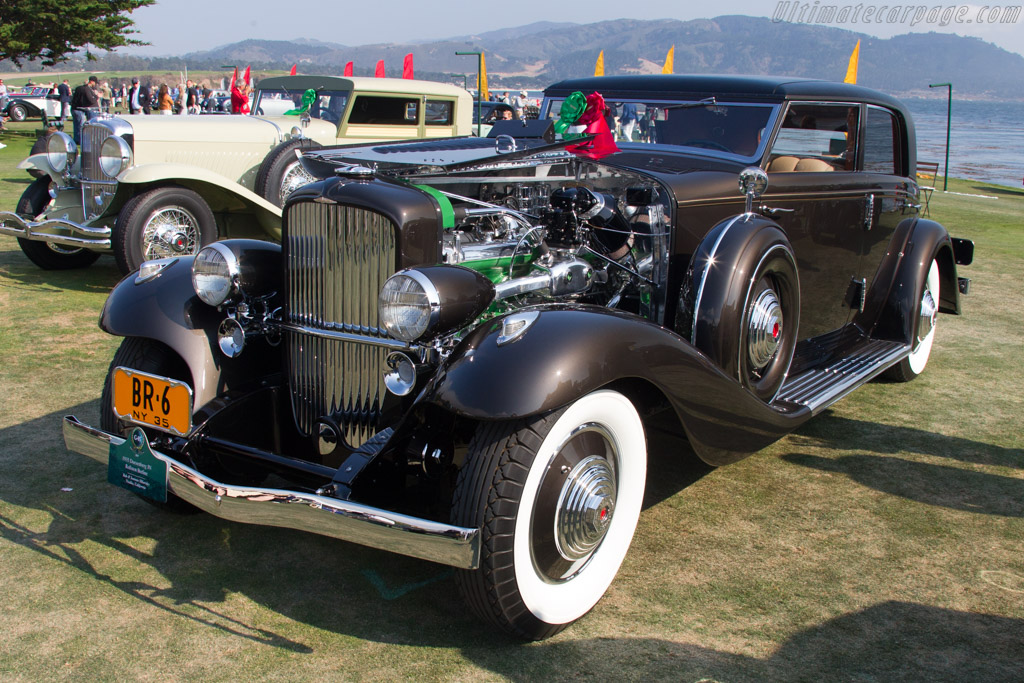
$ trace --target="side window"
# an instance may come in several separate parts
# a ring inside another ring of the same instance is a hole
[[[898,152],[899,130],[896,118],[887,110],[869,105],[866,116],[864,140],[864,157],[863,170],[867,172],[890,174],[899,174],[900,165]]]
[[[431,100],[427,99],[425,106],[425,124],[428,126],[450,126],[453,122],[453,102],[442,100]]]
[[[397,125],[409,126],[418,124],[419,98],[358,95],[355,99],[349,119],[348,124]]]
[[[771,172],[826,172],[840,170],[854,170],[856,161],[857,135],[859,128],[859,106],[808,104],[797,103],[790,106],[779,132],[773,144],[767,170]]]

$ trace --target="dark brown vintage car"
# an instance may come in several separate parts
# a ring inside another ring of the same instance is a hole
[[[659,76],[568,81],[549,87],[541,118],[554,118],[572,92],[603,93],[620,151],[594,160],[596,140],[550,143],[551,136],[516,139],[506,127],[490,139],[470,138],[318,150],[303,162],[321,180],[293,192],[284,211],[282,245],[234,239],[209,245],[196,256],[149,262],[112,292],[101,317],[102,329],[125,338],[104,385],[100,428],[65,419],[67,447],[107,463],[110,481],[173,508],[196,507],[226,519],[305,530],[458,567],[457,583],[474,612],[520,638],[546,638],[587,613],[610,585],[631,543],[646,485],[648,418],[667,414],[701,460],[714,466],[735,462],[779,438],[882,372],[905,382],[925,370],[939,312],[958,314],[968,283],[956,270],[972,259],[973,246],[919,215],[914,130],[908,112],[891,97],[856,86],[792,79]],[[290,482],[285,490],[262,485],[271,473]]]

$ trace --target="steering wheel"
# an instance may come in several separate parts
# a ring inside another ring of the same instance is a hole
[[[681,146],[686,146],[701,147],[730,153],[733,151],[720,143],[707,139],[691,139],[678,144]]]

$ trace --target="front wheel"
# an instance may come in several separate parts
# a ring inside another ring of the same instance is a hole
[[[118,435],[126,435],[134,425],[121,420],[116,416],[113,405],[113,377],[115,368],[121,366],[142,372],[186,382],[191,386],[192,382],[186,364],[166,345],[150,339],[128,337],[123,340],[111,362],[101,395],[100,416],[101,428],[108,433]],[[156,501],[140,495],[143,500],[159,508],[179,513],[196,513],[200,510],[168,491],[166,502]],[[163,433],[149,428],[143,428],[150,440]]]
[[[452,506],[453,523],[482,530],[481,564],[478,570],[461,570],[456,574],[460,592],[477,615],[516,636],[532,640],[550,637],[587,613],[604,594],[617,573],[632,540],[642,504],[646,473],[646,442],[642,422],[630,399],[614,391],[601,389],[553,413],[518,421],[481,424],[470,444],[466,461],[459,474]]]
[[[885,376],[897,382],[907,382],[914,379],[923,372],[929,359],[934,339],[940,290],[940,280],[938,262],[933,259],[923,284],[912,351],[906,357],[886,371]]]
[[[315,149],[322,146],[315,141],[304,138],[287,141],[278,146],[266,157],[259,170],[254,185],[254,191],[278,207],[282,207],[290,194],[296,189],[308,183],[314,182],[318,179],[306,171],[299,160],[297,153],[303,150]]]
[[[27,110],[22,104],[12,104],[8,110],[8,114],[11,120],[17,122],[25,121],[27,117]]]
[[[45,270],[67,270],[87,267],[99,258],[99,253],[82,248],[62,246],[48,242],[18,238],[19,245],[26,257],[37,266]],[[49,193],[51,178],[47,175],[32,182],[20,198],[16,208],[18,214],[35,218],[42,214],[52,200]]]
[[[126,274],[137,270],[144,261],[168,257],[194,255],[204,246],[218,240],[218,229],[214,215],[204,199],[194,191],[181,187],[169,186],[151,190],[135,197],[125,204],[118,216],[113,233],[114,256],[122,273]]]

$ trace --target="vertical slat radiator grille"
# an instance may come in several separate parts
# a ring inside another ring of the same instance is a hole
[[[386,279],[395,272],[398,251],[395,226],[385,216],[359,208],[300,201],[289,208],[285,221],[285,246],[287,295],[286,316],[288,323],[314,329],[339,331],[369,337],[386,337],[378,324],[377,297]],[[311,434],[318,418],[331,415],[338,423],[349,446],[358,447],[375,433],[385,389],[382,372],[387,351],[381,347],[355,342],[332,340],[298,332],[289,332],[286,338],[289,382],[296,425],[305,434]]]
[[[83,129],[81,155],[82,195],[84,213],[89,218],[100,215],[112,203],[116,183],[102,172],[99,165],[99,154],[103,141],[111,135],[111,130],[105,126],[99,125],[91,125],[87,123]]]

